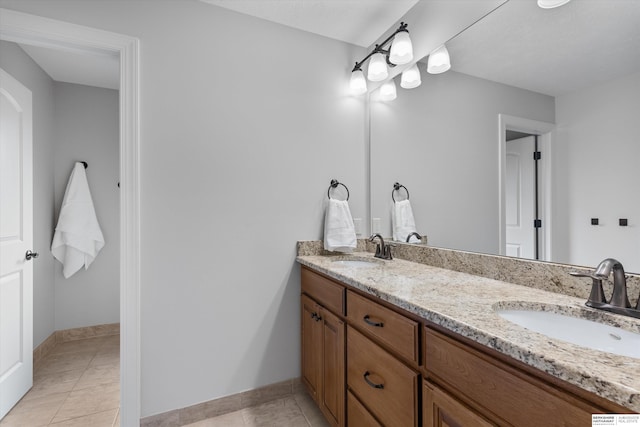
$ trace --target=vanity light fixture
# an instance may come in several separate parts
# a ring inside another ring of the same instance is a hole
[[[410,89],[418,87],[421,83],[421,76],[418,67],[417,63],[416,63],[408,69],[404,70],[401,76],[401,81],[400,86],[405,89]]]
[[[427,72],[431,74],[439,74],[451,69],[450,58],[447,48],[443,45],[433,51],[429,54],[428,61]]]
[[[396,86],[394,80],[390,79],[381,86],[379,90],[380,92],[380,99],[383,101],[391,101],[397,98]]]
[[[363,74],[362,67],[365,62],[370,59],[366,77],[371,81],[382,81],[388,78],[388,67],[392,67],[409,63],[413,58],[413,50],[412,43],[407,28],[408,24],[401,22],[399,27],[386,39],[381,44],[376,44],[374,49],[360,61],[355,63],[350,80],[350,87],[353,94],[362,94],[366,92],[366,81]],[[390,44],[390,48],[384,48]]]
[[[537,5],[541,8],[546,9],[550,9],[559,7],[564,5],[568,3],[570,0],[538,0]]]

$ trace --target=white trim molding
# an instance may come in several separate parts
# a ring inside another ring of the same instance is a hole
[[[555,124],[522,118],[498,113],[499,136],[498,140],[499,146],[499,216],[499,255],[506,255],[506,208],[505,195],[506,173],[506,129],[532,134],[540,135],[539,144],[540,151],[545,152],[539,171],[539,206],[544,218],[542,230],[540,253],[540,260],[551,261],[551,232],[552,228],[551,217],[551,180],[552,142],[555,130]]]
[[[139,426],[140,420],[140,225],[140,206],[139,147],[140,143],[139,106],[139,40],[132,37],[6,9],[0,7],[0,40],[70,51],[93,54],[118,54],[120,59],[120,238],[120,254],[121,380],[121,406],[120,417],[122,426]]]

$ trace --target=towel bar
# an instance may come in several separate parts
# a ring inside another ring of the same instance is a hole
[[[330,185],[327,192],[328,198],[331,199],[330,192],[333,187],[334,189],[338,187],[338,185],[341,185],[346,189],[347,193],[347,197],[346,199],[348,202],[349,198],[349,190],[345,184],[341,183],[335,179],[332,179],[330,183]]]
[[[406,200],[410,199],[409,198],[409,194],[408,190],[405,186],[400,184],[397,181],[395,184],[394,182],[392,193],[392,199],[395,204],[396,201],[394,197],[394,192],[400,190],[400,188],[404,188],[404,191],[405,189],[407,195]]]

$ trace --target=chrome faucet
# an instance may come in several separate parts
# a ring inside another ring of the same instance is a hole
[[[414,236],[421,241],[423,237],[416,232],[413,232],[409,234],[406,239],[406,243],[409,243],[411,237]]]
[[[370,236],[369,242],[374,242],[377,237],[380,241],[380,243],[376,245],[376,251],[374,256],[381,259],[392,260],[391,250],[391,246],[385,244],[383,237],[379,233],[375,233]]]
[[[640,295],[634,309],[632,307],[627,294],[627,289],[626,278],[623,266],[619,261],[611,258],[607,258],[598,265],[593,273],[585,274],[584,273],[572,272],[570,274],[577,277],[588,277],[592,279],[592,289],[586,305],[590,307],[603,310],[636,318],[640,318]],[[613,292],[609,301],[606,300],[602,286],[602,280],[606,280],[613,271]]]

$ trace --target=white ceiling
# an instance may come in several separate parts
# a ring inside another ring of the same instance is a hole
[[[640,0],[574,0],[558,9],[540,9],[534,0],[511,0],[446,44],[452,57],[452,70],[482,78],[555,96],[638,71],[640,67]],[[443,0],[199,0],[214,5],[360,46],[369,47],[419,1],[426,2]],[[119,62],[117,56],[108,53],[60,51],[31,46],[21,46],[54,80],[117,89],[119,85]],[[421,24],[410,21],[412,27]]]
[[[91,51],[92,52],[83,52],[67,50],[63,50],[20,44],[21,48],[55,81],[65,82],[119,90],[119,57],[116,53]]]
[[[363,47],[369,47],[420,0],[200,0],[203,2],[291,27]]]
[[[557,96],[640,71],[640,0],[574,0],[556,9],[540,9],[534,0],[511,0],[446,44],[451,55],[452,69],[459,72],[553,96]]]

